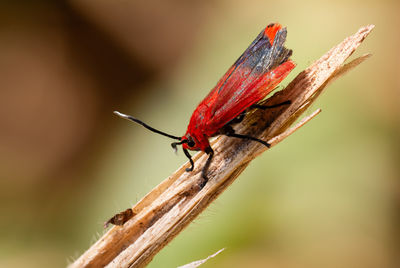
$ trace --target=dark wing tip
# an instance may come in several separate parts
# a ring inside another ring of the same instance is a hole
[[[280,28],[282,29],[278,30],[275,36],[274,42],[272,46],[272,53],[274,60],[276,64],[280,64],[288,60],[292,55],[292,50],[285,47],[284,44],[286,40],[287,32],[286,28]]]

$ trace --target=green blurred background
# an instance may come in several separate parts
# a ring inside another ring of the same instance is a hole
[[[181,152],[177,157],[172,151],[169,140],[114,116],[112,110],[130,113],[163,130],[178,135],[184,134],[191,112],[233,62],[268,23],[279,22],[288,28],[287,46],[294,50],[293,59],[299,64],[283,85],[333,46],[365,25],[373,23],[377,26],[355,54],[373,53],[373,57],[331,85],[311,109],[322,108],[323,112],[298,132],[255,160],[226,192],[182,233],[155,257],[149,267],[175,267],[207,256],[222,248],[227,249],[203,267],[396,267],[399,249],[400,105],[399,52],[400,2],[396,0],[276,1],[221,1],[140,1],[72,0],[68,1],[1,1],[0,14],[0,267],[63,267],[80,255],[103,233],[102,224],[110,216],[132,205],[187,160]]]

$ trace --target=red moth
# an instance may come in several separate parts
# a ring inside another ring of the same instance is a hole
[[[113,112],[121,117],[135,122],[154,132],[180,141],[171,144],[176,151],[177,145],[182,145],[183,151],[191,163],[191,167],[185,170],[189,172],[193,170],[194,164],[188,150],[203,151],[209,155],[206,163],[202,171],[203,180],[200,185],[202,187],[207,183],[208,179],[206,174],[214,153],[209,143],[209,138],[218,135],[223,135],[243,139],[253,140],[269,147],[268,143],[254,137],[235,133],[232,125],[243,120],[247,109],[254,108],[264,109],[290,103],[290,101],[273,106],[262,106],[257,104],[285,78],[296,65],[289,59],[293,51],[284,47],[287,31],[279,24],[270,24],[261,32],[205,98],[197,107],[192,115],[185,135],[181,137],[174,136],[158,130],[131,116],[117,112]]]

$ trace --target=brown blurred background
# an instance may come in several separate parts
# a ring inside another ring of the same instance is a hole
[[[102,223],[113,214],[132,205],[185,161],[183,154],[174,155],[167,139],[115,117],[112,110],[130,113],[159,128],[176,135],[184,134],[191,112],[265,25],[277,21],[288,27],[287,46],[294,50],[293,59],[299,64],[284,84],[325,52],[364,25],[373,23],[377,27],[355,54],[372,53],[373,57],[350,73],[332,84],[313,108],[322,107],[323,113],[286,141],[257,159],[220,199],[155,258],[149,267],[175,267],[207,256],[225,246],[225,251],[207,263],[208,267],[395,267],[399,249],[400,107],[399,51],[400,3],[394,0],[282,1],[233,1],[125,0],[111,1],[99,0],[43,1],[1,1],[0,11],[0,267],[63,267],[87,249],[102,233]]]

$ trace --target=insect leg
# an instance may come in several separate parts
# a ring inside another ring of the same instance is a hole
[[[264,141],[257,138],[245,135],[238,134],[234,133],[229,133],[231,134],[224,134],[229,137],[233,137],[242,139],[246,139],[255,141],[260,143],[266,146],[266,147],[270,148],[271,145],[268,143]]]
[[[208,178],[206,174],[210,165],[212,159],[214,154],[214,152],[211,147],[208,147],[205,151],[209,156],[202,170],[202,179],[203,179],[200,185],[200,189],[202,189],[206,184],[208,182]]]
[[[285,101],[284,102],[273,105],[264,105],[254,104],[250,107],[252,108],[256,108],[264,110],[266,109],[275,108],[286,105],[290,105],[292,102],[289,100]]]
[[[192,159],[190,154],[189,153],[187,149],[183,149],[184,153],[187,157],[189,160],[191,164],[191,167],[190,168],[186,168],[187,173],[188,172],[193,171],[194,167],[194,163]]]
[[[243,139],[252,140],[260,143],[264,145],[269,148],[270,148],[271,145],[268,143],[260,139],[246,135],[239,134],[235,133],[235,130],[229,125],[225,125],[223,129],[221,130],[221,134],[225,135],[229,137],[233,137]]]
[[[284,102],[273,105],[269,105],[269,106],[257,104],[253,104],[250,108],[255,108],[264,110],[267,109],[275,108],[286,105],[290,105],[292,103],[289,99],[288,101],[284,101]],[[236,124],[242,122],[246,114],[247,110],[248,109],[246,109],[235,118],[228,122],[226,125],[231,125]]]
[[[184,139],[186,140],[183,140],[179,142],[177,142],[171,143],[171,146],[175,152],[176,154],[177,152],[177,145],[181,145],[185,143],[188,143],[188,140]]]

